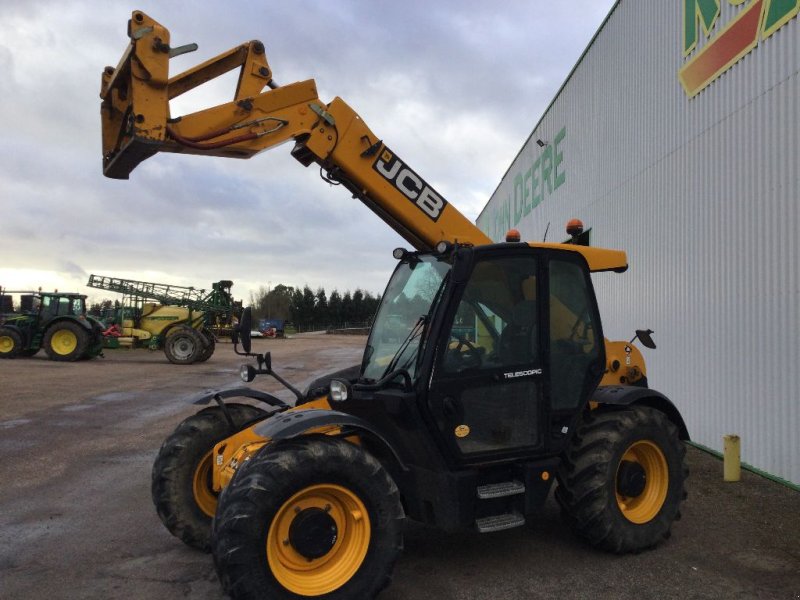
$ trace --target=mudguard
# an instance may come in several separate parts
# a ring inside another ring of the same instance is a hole
[[[4,321],[0,318],[0,326],[10,329],[16,332],[20,336],[22,341],[23,347],[27,347],[30,342],[31,333],[30,329],[25,328],[21,327],[14,322],[14,320],[8,320]],[[21,318],[17,320],[20,320],[24,317],[19,317]]]
[[[210,392],[203,392],[198,396],[194,396],[189,402],[197,405],[207,405],[213,401],[218,403],[228,398],[235,397],[244,397],[253,399],[280,408],[289,408],[288,404],[273,395],[246,387],[235,388]]]
[[[357,435],[361,432],[365,432],[382,443],[392,454],[402,470],[407,471],[407,467],[393,445],[370,423],[358,417],[337,411],[318,409],[307,409],[283,413],[276,415],[257,424],[254,428],[255,433],[274,442],[297,437],[306,433],[313,429],[329,426],[341,428],[343,433]]]
[[[688,430],[680,413],[671,401],[663,394],[655,390],[634,385],[614,385],[598,387],[590,400],[599,404],[620,406],[639,405],[651,407],[661,411],[675,424],[679,431],[680,440],[690,440]]]
[[[0,326],[5,327],[11,329],[15,331],[24,337],[26,331],[14,322],[16,320],[10,319],[4,322],[0,321]]]
[[[90,332],[94,329],[93,320],[85,318],[79,318],[75,316],[69,315],[60,316],[50,319],[46,324],[46,328],[49,329],[53,325],[57,323],[64,322],[73,322],[79,325]]]

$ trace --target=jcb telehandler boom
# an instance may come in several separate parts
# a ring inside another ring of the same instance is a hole
[[[160,151],[240,158],[246,158],[288,141],[294,141],[293,156],[304,165],[319,164],[328,179],[342,184],[418,250],[432,250],[441,240],[478,245],[491,241],[382,142],[340,97],[327,104],[318,98],[315,81],[307,80],[279,87],[273,79],[262,42],[252,40],[177,76],[168,77],[168,58],[183,49],[171,49],[169,31],[138,10],[130,21],[131,43],[117,68],[107,67],[102,78],[103,171],[107,177],[125,179],[140,162]],[[233,101],[174,119],[169,112],[169,100],[237,67],[241,70]]]
[[[298,397],[294,408],[268,394],[245,388],[212,394],[197,401],[218,403],[183,421],[162,446],[153,468],[152,495],[161,519],[172,533],[190,545],[214,551],[215,565],[225,589],[234,598],[372,598],[387,584],[402,543],[401,519],[407,517],[448,530],[473,529],[483,533],[519,526],[545,502],[554,479],[558,481],[555,496],[573,530],[597,547],[616,552],[636,552],[666,539],[684,496],[686,427],[676,407],[663,395],[648,388],[643,358],[631,342],[605,341],[590,273],[627,269],[625,252],[566,244],[492,242],[385,145],[341,98],[322,103],[311,80],[278,87],[259,41],[244,44],[183,73],[169,77],[168,58],[195,47],[172,48],[168,30],[138,10],[129,23],[130,45],[116,68],[107,67],[101,83],[104,175],[124,179],[143,160],[160,151],[244,158],[286,141],[294,141],[293,156],[304,165],[318,164],[326,180],[342,184],[416,249],[394,251],[399,263],[381,300],[360,367],[318,380],[304,395],[275,374],[268,354],[241,369],[245,382],[265,373],[285,384]],[[240,69],[233,101],[177,118],[169,112],[169,100],[235,67]],[[264,403],[268,410],[226,401],[237,394]],[[242,345],[249,355],[249,314],[246,310],[241,323]],[[647,331],[636,331],[641,343],[654,347]]]

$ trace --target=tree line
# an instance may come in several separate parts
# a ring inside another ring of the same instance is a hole
[[[373,296],[370,292],[357,289],[352,293],[348,290],[342,295],[336,288],[328,295],[322,286],[314,291],[307,285],[302,288],[279,284],[271,288],[260,286],[258,290],[250,293],[250,304],[255,322],[262,319],[278,319],[291,322],[298,331],[348,327],[365,326],[371,322],[381,299],[381,295]]]
[[[366,326],[370,324],[380,302],[381,295],[373,296],[370,292],[357,289],[352,293],[348,290],[342,295],[336,288],[328,295],[324,288],[318,288],[315,292],[307,285],[302,288],[279,284],[271,288],[260,286],[258,290],[250,293],[250,304],[256,326],[261,319],[275,319],[291,323],[300,331],[323,329]],[[88,310],[89,314],[99,317],[109,315],[121,306],[119,300],[102,299],[98,302],[92,302]]]

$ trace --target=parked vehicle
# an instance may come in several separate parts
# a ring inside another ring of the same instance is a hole
[[[74,293],[7,290],[0,288],[0,358],[31,357],[43,348],[52,361],[74,361],[84,358],[91,358],[102,354],[104,326],[99,320],[87,315],[85,295]]]

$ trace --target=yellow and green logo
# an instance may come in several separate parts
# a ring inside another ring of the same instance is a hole
[[[718,32],[712,32],[721,13],[720,0],[683,0],[683,54],[685,58],[694,54],[679,70],[678,77],[687,95],[692,98],[736,63],[798,14],[800,10],[800,0],[749,0],[726,0],[732,5],[747,5]],[[701,29],[706,37],[711,37],[702,48],[696,50]]]

